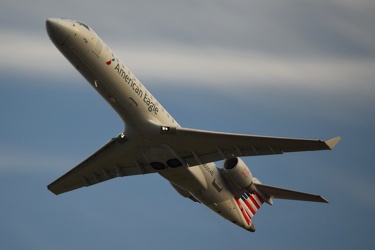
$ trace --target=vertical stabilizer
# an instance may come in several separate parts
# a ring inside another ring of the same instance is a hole
[[[245,220],[250,226],[249,231],[253,232],[255,231],[255,227],[252,221],[252,217],[255,215],[262,205],[263,205],[264,201],[260,194],[256,191],[252,193],[246,192],[239,198],[235,197],[235,199],[240,210]]]

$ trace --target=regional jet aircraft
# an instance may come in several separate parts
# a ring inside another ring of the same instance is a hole
[[[49,37],[58,49],[120,116],[125,124],[125,130],[106,144],[95,153],[49,185],[48,189],[56,195],[119,177],[157,173],[164,177],[181,196],[203,204],[224,218],[251,232],[255,231],[253,217],[264,202],[272,205],[273,198],[321,202],[328,202],[320,196],[265,185],[252,175],[249,169],[239,157],[280,154],[288,152],[320,150],[330,150],[339,142],[340,136],[327,141],[271,137],[226,133],[198,130],[181,127],[173,118],[91,28],[82,22],[65,19],[51,18],[46,21],[46,27]],[[212,162],[223,161],[223,165],[220,169]]]

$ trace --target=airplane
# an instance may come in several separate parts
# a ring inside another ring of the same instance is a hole
[[[191,129],[180,126],[166,110],[91,28],[83,22],[60,18],[48,18],[46,22],[47,33],[56,47],[118,114],[124,123],[126,129],[92,155],[49,185],[48,189],[56,195],[119,177],[157,173],[167,180],[180,195],[193,201],[201,203],[230,222],[251,232],[255,231],[253,217],[264,203],[273,204],[273,198],[329,203],[322,196],[270,186],[262,184],[252,173],[240,157],[281,154],[289,152],[324,150],[332,150],[341,138],[337,137],[326,141],[237,134]],[[217,167],[214,162],[223,161],[223,167]]]

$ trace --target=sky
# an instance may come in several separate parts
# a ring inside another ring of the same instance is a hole
[[[375,247],[375,170],[374,166],[375,130],[375,2],[367,0],[349,1],[345,0],[213,1],[149,1],[48,1],[44,0],[26,1],[3,0],[0,9],[0,183],[0,249],[247,249],[370,249]],[[47,191],[47,185],[75,166],[124,129],[124,124],[109,106],[59,52],[48,38],[45,28],[45,20],[50,17],[62,17],[81,20],[93,28],[178,122],[185,127],[235,133],[318,139],[326,140],[339,135],[343,138],[333,151],[294,153],[281,155],[243,158],[253,174],[265,184],[319,194],[329,200],[329,204],[274,200],[274,206],[264,205],[253,219],[257,232],[250,233],[225,220],[202,205],[183,198],[159,175],[135,176],[117,179],[57,196]]]

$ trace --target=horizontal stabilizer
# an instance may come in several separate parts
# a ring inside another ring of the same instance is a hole
[[[255,184],[256,187],[261,193],[270,198],[285,199],[294,200],[298,200],[315,202],[319,202],[328,203],[328,201],[321,196],[312,194],[305,193],[297,191],[274,187],[261,184]]]

